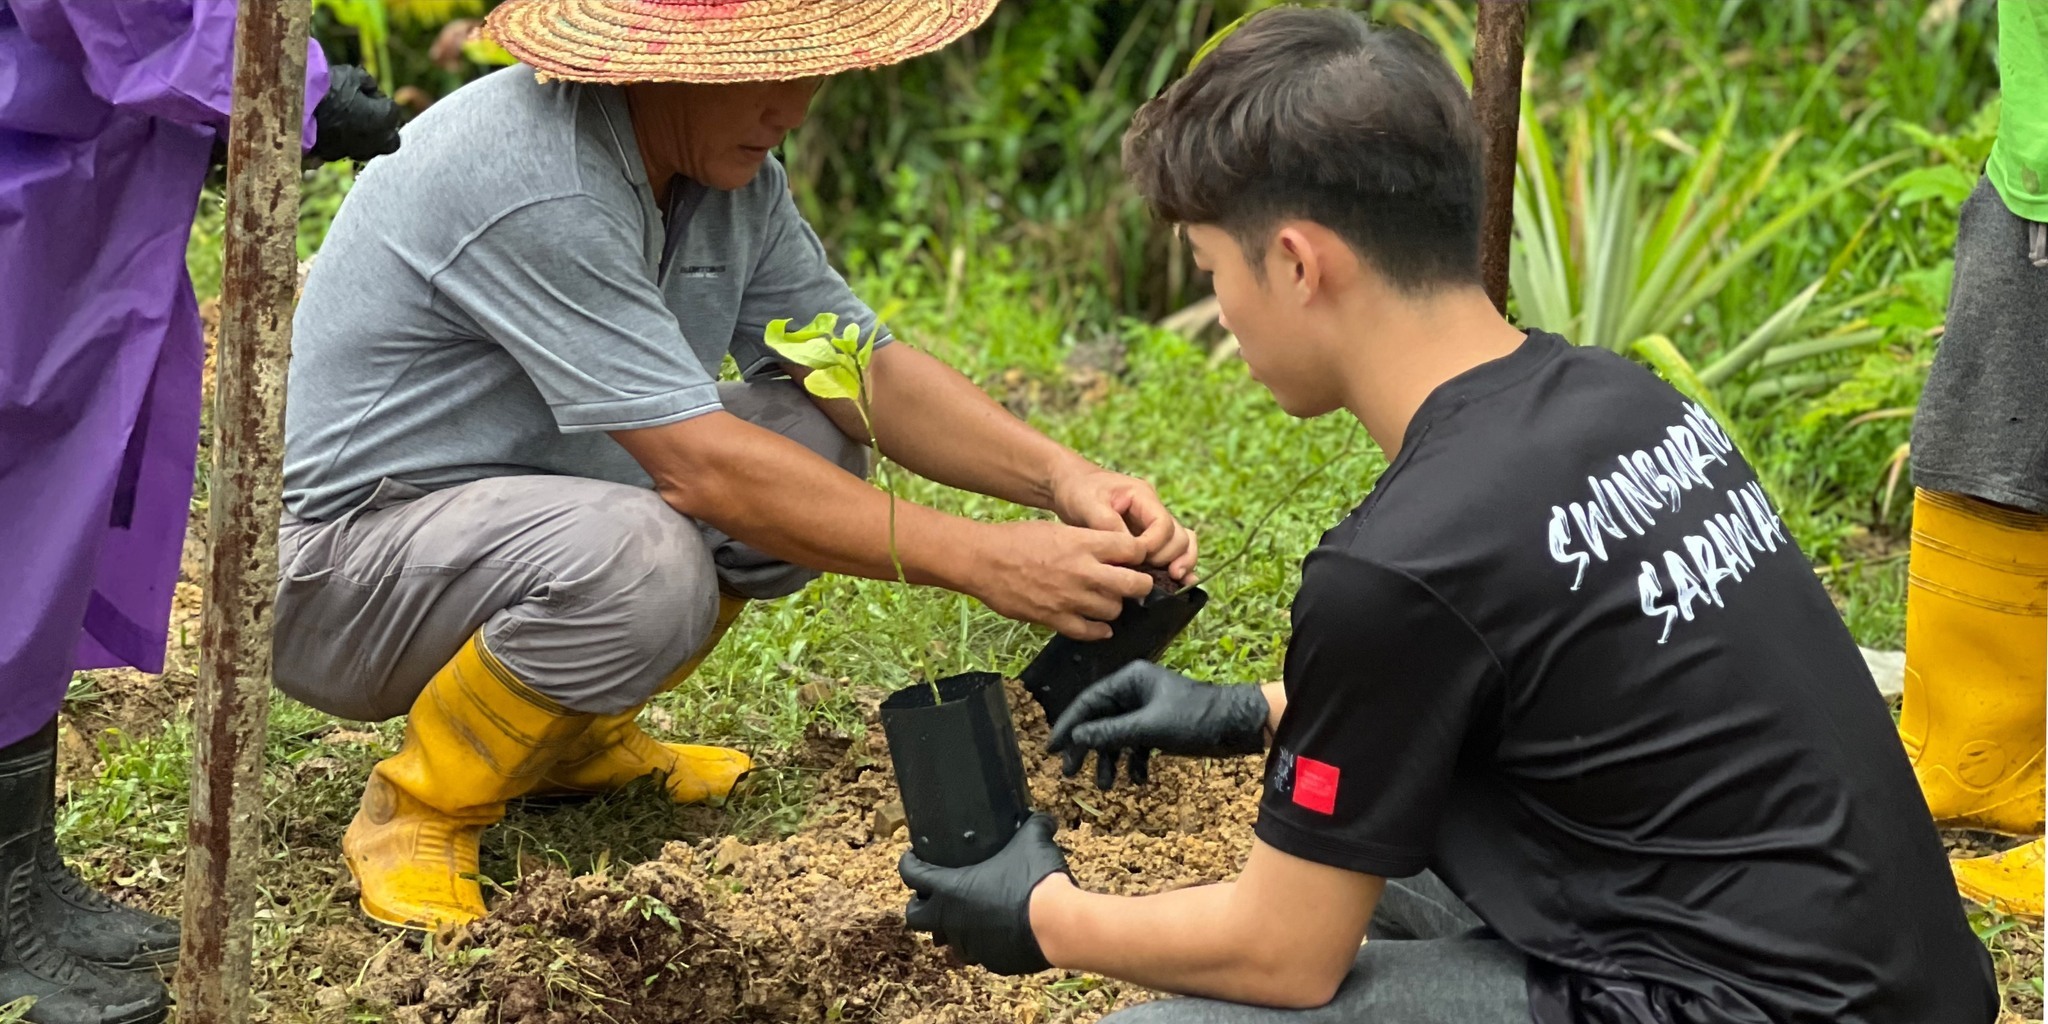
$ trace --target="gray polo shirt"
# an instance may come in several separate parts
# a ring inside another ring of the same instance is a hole
[[[655,207],[623,93],[616,87],[535,81],[531,69],[516,65],[458,89],[405,128],[401,151],[368,164],[343,203],[311,271],[295,319],[286,422],[284,498],[287,511],[305,519],[333,519],[365,501],[385,478],[432,490],[497,475],[564,474],[649,486],[649,477],[605,432],[667,424],[720,409],[715,378],[727,353],[750,377],[780,372],[761,339],[768,321],[786,316],[800,323],[828,310],[872,328],[876,316],[847,287],[791,200],[783,168],[771,158],[750,184],[730,192],[691,189],[701,197],[686,219]],[[668,220],[688,225],[671,239]]]

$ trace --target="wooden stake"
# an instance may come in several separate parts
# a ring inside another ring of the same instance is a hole
[[[1484,179],[1484,206],[1481,229],[1481,266],[1486,291],[1498,310],[1506,311],[1520,99],[1528,0],[1479,0],[1472,73],[1473,104],[1482,136]]]
[[[237,1024],[247,1018],[251,986],[252,922],[261,836],[262,762],[271,680],[271,611],[277,574],[276,530],[279,519],[284,388],[296,278],[296,236],[310,0],[267,0],[238,5],[228,154],[222,302],[218,337],[208,543],[191,790],[181,961],[176,987],[179,1020],[185,1024]]]

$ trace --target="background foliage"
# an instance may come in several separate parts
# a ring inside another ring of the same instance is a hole
[[[1531,18],[1515,256],[1515,309],[1523,321],[1623,351],[1659,334],[1747,434],[1773,439],[1756,457],[1799,520],[1810,555],[1834,562],[1852,537],[1895,534],[1908,503],[1883,496],[1942,317],[1956,214],[1996,131],[1993,2],[1861,3],[1848,0],[1542,0]],[[1074,350],[1186,306],[1205,290],[1168,231],[1152,222],[1120,177],[1118,142],[1133,110],[1171,80],[1210,31],[1267,0],[1120,0],[1116,2],[1004,3],[984,27],[942,53],[890,69],[831,80],[782,155],[804,208],[850,275],[886,299],[934,306],[930,345],[960,344],[957,356],[985,380],[1006,372],[1052,373]],[[319,0],[318,36],[337,60],[367,59],[417,106],[492,68],[435,40],[488,9],[489,0]],[[1435,38],[1462,69],[1470,44],[1470,5],[1446,0],[1380,0],[1352,5]],[[988,315],[965,321],[966,296],[990,302],[997,281],[1020,282],[995,320],[1026,311],[1053,328],[1042,332],[994,331]],[[310,253],[348,180],[344,169],[315,175],[302,247]]]

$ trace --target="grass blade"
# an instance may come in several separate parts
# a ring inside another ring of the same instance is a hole
[[[1769,317],[1748,336],[1700,372],[1700,380],[1709,387],[1718,387],[1760,357],[1805,311],[1827,280],[1824,276],[1815,280]]]

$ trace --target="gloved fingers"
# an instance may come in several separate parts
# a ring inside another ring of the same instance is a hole
[[[927,863],[916,857],[914,852],[906,850],[899,861],[899,876],[906,886],[922,897],[929,897],[942,891],[947,880],[961,869],[947,868]]]
[[[1078,746],[1074,746],[1066,749],[1062,754],[1062,772],[1064,777],[1073,778],[1078,774],[1085,761],[1089,748]]]
[[[1049,843],[1054,841],[1058,827],[1057,821],[1048,814],[1034,811],[1020,827],[1019,834],[1031,840]]]
[[[1152,752],[1151,748],[1140,747],[1133,750],[1129,756],[1127,772],[1130,780],[1134,785],[1142,786],[1149,783],[1149,762]]]
[[[1052,752],[1062,751],[1072,745],[1074,733],[1083,724],[1114,713],[1109,702],[1101,698],[1091,698],[1092,688],[1083,692],[1072,702],[1054,725],[1048,738],[1047,749]]]
[[[911,930],[933,934],[935,941],[943,944],[945,940],[940,931],[942,922],[938,906],[935,901],[918,895],[907,902],[905,910],[905,923]]]
[[[1096,771],[1096,784],[1099,790],[1108,791],[1114,787],[1120,750],[1114,747],[1098,749]]]
[[[364,112],[367,116],[356,158],[364,161],[397,152],[400,146],[399,130],[403,122],[403,110],[395,103],[380,96],[370,102]]]
[[[1129,665],[1090,685],[1079,694],[1055,723],[1048,742],[1048,750],[1060,751],[1072,743],[1077,730],[1085,723],[1117,716],[1144,706],[1144,677],[1139,668],[1146,662]]]
[[[1145,733],[1158,731],[1137,712],[1089,722],[1076,726],[1070,740],[1071,746],[1097,750],[1123,748],[1144,742]]]

